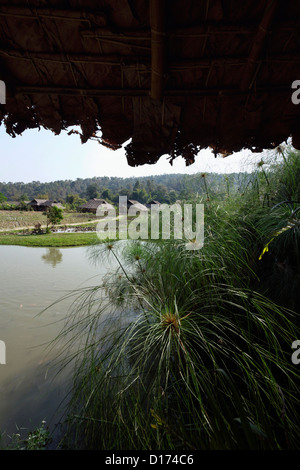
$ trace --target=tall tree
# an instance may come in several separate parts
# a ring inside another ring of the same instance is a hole
[[[47,229],[49,224],[51,224],[53,227],[59,223],[63,218],[63,211],[62,209],[55,206],[51,207],[50,208],[50,209],[45,212],[45,214],[47,217]]]
[[[86,190],[86,194],[88,198],[88,199],[99,198],[99,193],[98,186],[95,182],[94,184],[90,184],[88,185]]]

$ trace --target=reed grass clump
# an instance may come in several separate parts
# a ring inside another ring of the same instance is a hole
[[[117,257],[120,262],[118,271],[106,280],[104,301],[109,309],[114,308],[115,328],[107,329],[107,334],[103,336],[103,326],[108,320],[102,320],[103,307],[90,317],[81,316],[84,322],[90,322],[88,340],[77,359],[73,398],[67,420],[72,441],[71,447],[94,449],[145,449],[285,449],[296,445],[299,429],[294,417],[299,405],[297,396],[298,370],[290,361],[290,348],[296,332],[293,313],[277,306],[260,294],[244,287],[240,289],[232,283],[232,272],[227,272],[209,258],[210,252],[188,253],[180,243],[148,243],[127,243],[120,254],[110,248],[110,255]],[[94,292],[87,292],[80,309],[91,304]],[[131,270],[124,270],[131,257]],[[227,274],[232,284],[226,283]],[[136,260],[137,249],[141,255]]]
[[[279,233],[269,245],[270,250],[260,256],[272,236],[283,228],[291,214],[286,212],[286,203],[274,208],[279,203],[276,182],[280,168],[261,171],[256,185],[248,182],[243,191],[227,197],[225,201],[208,200],[205,215],[205,244],[201,250],[189,251],[181,241],[146,242],[138,241],[118,242],[92,247],[91,256],[96,262],[110,256],[116,267],[106,278],[103,285],[83,292],[66,333],[86,332],[82,348],[74,355],[75,371],[72,399],[67,410],[65,444],[71,448],[117,450],[280,450],[297,448],[299,432],[299,401],[300,369],[291,361],[292,351],[291,346],[299,331],[299,310],[291,308],[296,302],[285,303],[285,296],[275,296],[269,286],[272,276],[263,263],[268,258],[268,270],[280,253],[297,252],[298,223],[286,231]],[[285,173],[284,183],[296,189],[292,172],[289,166]],[[296,284],[300,266],[293,257],[294,280]],[[300,212],[292,207],[294,220]],[[284,293],[293,297],[292,290]],[[293,165],[299,165],[293,156]]]

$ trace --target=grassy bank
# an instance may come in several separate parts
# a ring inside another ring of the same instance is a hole
[[[61,247],[84,246],[92,244],[98,240],[96,234],[92,232],[57,233],[31,234],[36,224],[41,224],[42,229],[46,227],[47,219],[43,213],[31,211],[0,211],[0,212],[0,245],[13,245],[33,247]],[[92,225],[96,227],[95,223],[91,220],[95,218],[93,214],[86,214],[70,212],[64,212],[63,224],[57,227],[65,227],[77,225],[82,230]]]
[[[98,239],[96,233],[53,233],[38,235],[29,235],[6,233],[0,233],[0,245],[14,245],[32,247],[65,247],[82,246],[89,245],[95,243]]]

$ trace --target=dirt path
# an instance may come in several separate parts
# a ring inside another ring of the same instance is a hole
[[[98,223],[100,219],[99,218],[97,219],[86,222],[60,224],[56,226],[56,228],[67,227],[76,226],[87,225],[91,225],[95,223]],[[34,226],[26,226],[22,227],[16,227],[8,229],[0,229],[0,232],[7,232],[23,230],[33,229],[36,227]],[[41,228],[45,228],[48,226],[46,225],[41,225]],[[116,220],[121,217],[125,217],[123,216],[120,216],[115,218],[115,220]]]
[[[88,222],[83,222],[67,224],[61,224],[56,226],[57,228],[74,226],[89,225],[93,224],[94,223],[98,223],[100,219],[96,219]],[[16,227],[8,229],[0,229],[0,232],[7,232],[31,229],[34,229],[35,227],[34,225],[32,226]],[[41,228],[45,228],[48,226],[46,225],[41,225]]]

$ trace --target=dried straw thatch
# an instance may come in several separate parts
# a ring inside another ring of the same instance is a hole
[[[127,203],[127,207],[128,209],[131,208],[137,211],[144,212],[148,211],[148,208],[143,204],[138,201],[134,200],[129,200],[128,198]]]
[[[84,204],[83,204],[78,208],[83,212],[91,212],[96,213],[98,208],[103,208],[101,209],[108,210],[113,209],[113,205],[102,199],[93,198],[88,201]]]
[[[128,163],[132,166],[156,162],[162,154],[170,154],[170,160],[181,154],[189,165],[201,148],[212,147],[216,153],[227,155],[245,147],[256,151],[276,146],[292,135],[294,147],[300,148],[300,107],[292,103],[292,83],[300,77],[299,36],[300,2],[280,0],[76,0],[0,0],[0,79],[6,83],[6,104],[0,105],[0,119],[11,136],[22,133],[25,129],[43,126],[58,134],[73,125],[81,125],[81,142],[97,137],[105,145],[115,150],[131,138],[131,142],[126,148]]]
[[[27,205],[31,207],[33,209],[37,211],[46,211],[50,209],[52,207],[56,207],[60,209],[65,209],[65,207],[60,203],[59,202],[45,199],[34,199],[31,201],[27,202]]]

